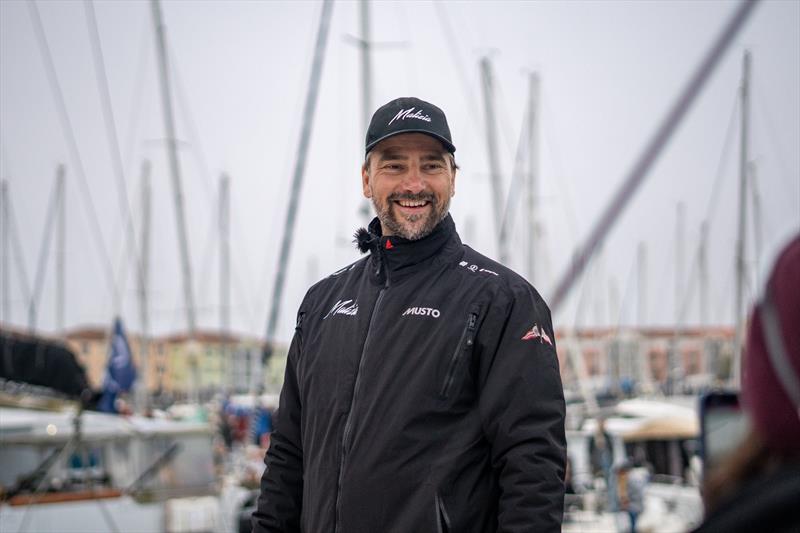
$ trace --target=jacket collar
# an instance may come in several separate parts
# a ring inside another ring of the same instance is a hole
[[[357,244],[362,252],[370,251],[373,264],[373,271],[380,277],[387,274],[393,282],[408,274],[417,271],[419,267],[423,266],[443,255],[449,256],[448,250],[461,248],[461,242],[456,231],[454,222],[449,212],[429,235],[421,239],[412,241],[396,236],[383,236],[378,217],[374,218],[370,223],[367,230],[361,230],[356,234]]]

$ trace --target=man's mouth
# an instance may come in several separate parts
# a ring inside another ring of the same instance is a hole
[[[420,210],[426,207],[431,203],[427,200],[416,200],[402,199],[393,200],[393,202],[405,210],[416,211]]]

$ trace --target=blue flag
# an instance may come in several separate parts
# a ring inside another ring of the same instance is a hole
[[[117,395],[121,392],[126,392],[130,390],[136,378],[136,372],[129,344],[125,335],[121,319],[116,317],[111,341],[108,364],[103,386],[103,393],[98,406],[101,411],[116,412],[114,404]]]

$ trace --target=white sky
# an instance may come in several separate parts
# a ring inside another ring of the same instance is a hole
[[[542,81],[540,221],[543,233],[534,283],[547,299],[577,243],[582,240],[737,4],[723,1],[677,2],[444,2],[438,12],[432,1],[371,3],[373,55],[375,107],[395,97],[413,95],[432,101],[447,112],[461,168],[452,210],[463,241],[496,258],[478,59],[487,52],[493,58],[502,165],[506,187],[527,103],[527,72],[537,70]],[[173,99],[177,123],[199,326],[215,328],[219,325],[217,194],[220,172],[229,173],[232,185],[232,324],[235,331],[263,336],[283,225],[321,4],[314,2],[220,2],[164,1],[163,7],[173,71]],[[715,175],[722,159],[722,182],[715,196],[710,235],[710,323],[732,323],[738,167],[738,122],[723,149],[736,104],[744,48],[753,53],[750,152],[756,165],[763,238],[757,255],[751,229],[748,245],[752,295],[777,250],[800,225],[800,1],[764,1],[756,9],[612,233],[588,283],[581,318],[575,319],[580,284],[555,325],[633,323],[636,319],[636,249],[639,242],[647,243],[646,323],[670,324],[675,318],[676,203],[683,202],[686,214],[684,284],[688,282],[701,222],[708,215]],[[17,1],[0,1],[0,174],[7,180],[28,279],[33,279],[57,164],[67,164],[66,326],[110,324],[114,310],[77,172],[61,127],[27,4]],[[344,35],[359,35],[359,3],[335,3],[278,338],[289,338],[296,308],[308,285],[358,257],[349,240],[360,223],[360,165],[363,137],[358,51]],[[167,164],[150,5],[144,1],[96,2],[95,8],[131,204],[138,229],[141,217],[139,168],[144,157],[152,161],[151,322],[155,333],[185,329],[172,192]],[[124,261],[124,230],[93,62],[84,3],[63,0],[37,2],[104,238],[118,273]],[[9,247],[8,323],[26,325],[27,308],[14,249]],[[42,290],[39,324],[46,332],[55,330],[55,254],[51,252]],[[130,329],[139,329],[135,281],[129,266],[122,311]],[[523,232],[513,234],[511,266],[524,273]],[[684,320],[694,325],[699,319],[696,295]],[[441,13],[452,29],[452,42],[442,24]]]

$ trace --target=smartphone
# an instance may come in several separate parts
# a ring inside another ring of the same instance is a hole
[[[703,470],[705,474],[721,463],[729,454],[739,446],[746,437],[750,428],[748,419],[742,410],[737,393],[728,391],[714,391],[700,396],[701,442],[701,457],[703,461]]]

